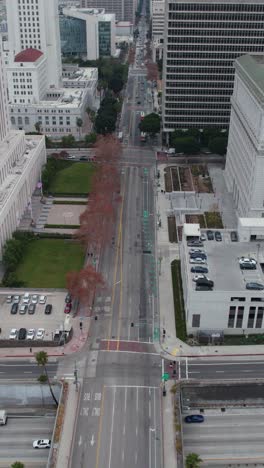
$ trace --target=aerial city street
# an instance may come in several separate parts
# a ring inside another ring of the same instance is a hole
[[[264,467],[264,401],[264,165],[264,0],[212,0],[147,0],[111,2],[107,0],[0,0],[0,421],[0,468],[177,468]]]

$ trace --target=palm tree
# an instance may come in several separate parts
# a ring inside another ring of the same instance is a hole
[[[189,453],[186,458],[186,468],[199,468],[202,461],[198,454],[194,453]]]
[[[50,392],[55,403],[58,408],[58,402],[54,394],[49,378],[46,366],[48,362],[48,356],[46,352],[44,351],[40,351],[35,354],[35,358],[38,365],[42,367],[44,371],[44,376],[40,376],[38,380],[42,382],[46,381],[47,382],[49,386]]]
[[[11,468],[25,468],[25,465],[21,462],[15,461],[17,462],[14,462],[11,466]]]

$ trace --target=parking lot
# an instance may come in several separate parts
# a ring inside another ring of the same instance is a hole
[[[219,462],[225,466],[230,462],[251,463],[261,463],[263,467],[264,457],[263,432],[264,426],[264,408],[240,409],[227,408],[223,413],[220,409],[214,410],[205,410],[203,414],[204,416],[204,422],[200,423],[186,423],[184,419],[187,413],[183,415],[183,431],[184,451],[186,455],[189,453],[197,453],[203,461],[205,466],[219,466]],[[193,411],[189,414],[199,414],[199,411]]]
[[[33,441],[40,439],[51,439],[55,420],[55,411],[49,410],[45,416],[27,417],[9,417],[6,425],[0,427],[0,467],[9,467],[13,463],[18,460],[27,466],[33,468],[42,468],[46,467],[49,454],[49,449],[33,449]]]
[[[1,339],[11,339],[11,330],[16,328],[17,334],[13,332],[13,339],[17,341],[20,328],[25,328],[26,330],[33,329],[34,331],[31,336],[31,341],[37,339],[37,333],[40,328],[44,330],[39,336],[38,340],[54,340],[54,335],[56,330],[64,330],[66,314],[64,313],[66,292],[44,292],[29,291],[30,298],[27,304],[24,304],[24,291],[17,293],[20,297],[16,313],[11,313],[11,309],[14,303],[14,296],[17,294],[13,292],[12,301],[11,303],[7,303],[7,295],[0,295],[0,302],[1,318],[0,322],[1,332]],[[45,313],[45,309],[49,303],[52,307],[50,314]],[[45,296],[41,305],[39,302],[40,296]],[[33,295],[39,296],[34,300]],[[37,302],[34,307],[32,302]],[[28,306],[23,310],[23,305]]]

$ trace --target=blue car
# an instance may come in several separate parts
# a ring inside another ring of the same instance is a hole
[[[199,414],[195,414],[193,415],[189,415],[185,417],[185,422],[188,423],[200,423],[204,422],[204,416]]]

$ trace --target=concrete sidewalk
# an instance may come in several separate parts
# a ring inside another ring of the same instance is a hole
[[[164,463],[164,467],[169,468],[177,468],[177,464],[176,441],[175,437],[174,416],[174,408],[173,401],[174,395],[171,391],[174,384],[173,380],[166,383],[167,394],[166,397],[161,397],[163,398],[162,403],[163,425],[163,443]]]
[[[77,416],[79,397],[81,390],[80,386],[78,387],[78,391],[76,391],[76,387],[74,383],[70,382],[69,384],[67,400],[64,411],[64,421],[59,443],[57,458],[56,468],[66,468],[70,466],[70,460],[72,445],[74,439],[75,425],[75,421]]]

